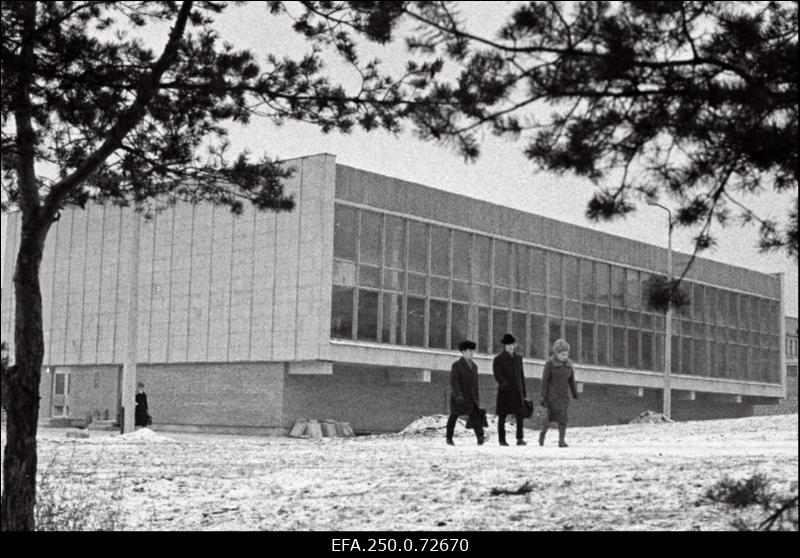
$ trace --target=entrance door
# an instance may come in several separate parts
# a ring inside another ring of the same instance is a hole
[[[52,410],[52,417],[69,417],[70,409],[70,376],[68,370],[60,370],[56,369],[54,376],[53,385]]]

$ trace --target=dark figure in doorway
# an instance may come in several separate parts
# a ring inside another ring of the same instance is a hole
[[[148,410],[148,405],[147,396],[144,390],[144,382],[137,382],[137,391],[135,397],[135,426],[148,426],[151,422]]]
[[[446,439],[448,445],[454,445],[453,438],[455,425],[460,415],[469,415],[475,433],[478,445],[482,445],[485,439],[480,417],[479,406],[478,367],[472,360],[476,344],[468,339],[459,343],[459,349],[463,356],[452,364],[450,378],[451,393],[450,404],[450,413],[446,427]]]
[[[543,404],[548,408],[548,417],[539,435],[539,446],[544,445],[545,438],[550,422],[558,423],[559,439],[559,447],[568,447],[565,438],[568,416],[569,397],[570,391],[574,399],[578,399],[572,362],[569,358],[570,347],[565,339],[557,339],[553,346],[553,356],[547,362],[544,369],[541,395]]]
[[[493,373],[498,385],[496,405],[496,412],[498,419],[498,437],[500,446],[508,446],[506,440],[505,421],[507,415],[514,415],[516,422],[516,433],[517,445],[525,445],[523,425],[524,419],[524,400],[526,396],[526,391],[523,367],[522,356],[516,352],[516,341],[512,333],[506,333],[501,341],[504,346],[504,350],[493,359]]]

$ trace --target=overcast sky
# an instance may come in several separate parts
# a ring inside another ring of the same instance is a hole
[[[620,222],[597,224],[585,218],[584,213],[594,188],[590,182],[570,175],[559,176],[537,170],[522,154],[523,144],[486,135],[480,158],[474,163],[466,163],[452,148],[418,140],[408,131],[396,137],[381,131],[368,134],[356,131],[348,135],[333,133],[325,135],[312,125],[293,123],[278,127],[266,121],[254,119],[247,128],[232,128],[233,148],[247,148],[254,154],[265,154],[283,159],[325,152],[334,154],[339,163],[429,186],[664,247],[667,243],[667,216],[662,209],[644,206]],[[269,16],[262,3],[249,3],[242,7],[231,7],[217,23],[222,35],[241,48],[250,48],[260,57],[268,52],[297,55],[308,48],[290,29],[286,21]],[[754,227],[732,227],[713,230],[719,245],[703,253],[703,257],[768,273],[785,272],[786,315],[798,316],[798,270],[795,262],[783,254],[763,255],[757,249],[758,234]],[[480,21],[472,29],[491,36],[509,9],[500,2],[473,2],[465,15],[472,21]],[[752,199],[740,199],[762,217],[776,217],[784,221],[792,197],[768,194]],[[691,253],[694,232],[676,231],[673,241],[674,250]],[[385,60],[401,59],[403,52],[399,47],[375,53]],[[337,73],[346,71],[336,66],[335,74],[349,84],[351,75]],[[152,33],[152,40],[163,45],[164,33]],[[5,254],[5,216],[2,230],[3,254]]]

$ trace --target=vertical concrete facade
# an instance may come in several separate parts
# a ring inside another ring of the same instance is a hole
[[[247,206],[240,217],[225,208],[205,205],[171,207],[139,223],[137,360],[139,364],[312,360],[328,358],[328,350],[335,160],[330,154],[285,161],[297,171],[286,184],[285,192],[293,196],[297,205],[291,213],[264,213]],[[73,366],[123,363],[127,344],[126,306],[131,263],[133,212],[114,207],[90,206],[85,210],[66,210],[52,228],[46,244],[41,276],[45,339],[45,366]],[[2,292],[2,338],[13,348],[14,285]],[[11,278],[18,245],[19,213],[11,213],[9,217],[5,274]]]

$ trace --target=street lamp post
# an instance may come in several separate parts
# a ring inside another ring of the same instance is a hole
[[[665,356],[662,413],[667,419],[671,418],[671,366],[672,356],[671,352],[672,324],[672,297],[670,292],[666,314],[665,337],[665,348],[664,352]],[[672,275],[673,271],[672,256],[672,234],[674,225],[670,209],[665,206],[655,202],[647,201],[649,205],[660,207],[667,212],[669,221],[668,234],[667,273],[670,289],[672,288]]]

